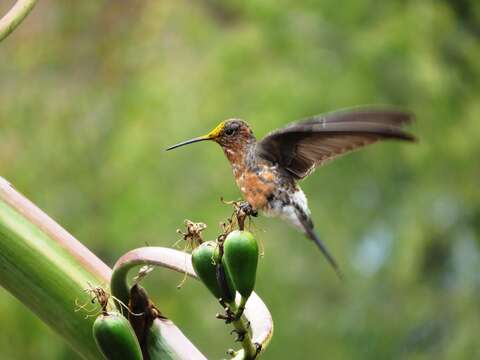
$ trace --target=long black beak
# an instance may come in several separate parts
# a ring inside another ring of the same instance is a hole
[[[202,141],[211,140],[211,138],[207,136],[201,136],[188,140],[184,141],[169,147],[165,150],[167,151],[180,147],[186,145]]]

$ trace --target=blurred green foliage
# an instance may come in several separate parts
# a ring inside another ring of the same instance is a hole
[[[232,209],[220,203],[220,195],[230,200],[239,197],[228,163],[215,144],[198,144],[166,154],[163,149],[171,143],[204,133],[225,117],[240,117],[249,121],[259,136],[292,120],[327,111],[362,104],[395,104],[415,111],[418,121],[411,129],[420,139],[419,144],[380,143],[327,165],[304,182],[318,230],[344,269],[346,281],[340,282],[312,243],[277,219],[255,219],[257,237],[264,240],[265,255],[260,264],[256,290],[270,307],[275,323],[275,335],[264,359],[479,359],[480,225],[480,4],[477,0],[372,1],[203,0],[199,1],[60,1],[42,0],[18,30],[0,45],[0,173],[110,265],[126,251],[146,244],[171,247],[178,238],[175,232],[185,218],[208,223],[207,237],[213,239]],[[156,271],[146,283],[160,308],[212,359],[221,358],[233,342],[224,325],[213,317],[219,308],[206,289],[192,280],[177,290],[182,275]],[[0,295],[0,359],[73,359],[70,349],[3,289]],[[14,2],[0,2],[2,14]]]

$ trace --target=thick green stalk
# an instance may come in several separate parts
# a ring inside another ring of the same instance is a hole
[[[0,284],[28,307],[73,347],[79,354],[88,359],[102,359],[91,334],[94,317],[85,320],[85,312],[81,311],[75,312],[77,302],[81,304],[89,303],[90,297],[84,290],[91,284],[95,286],[105,286],[112,271],[87,249],[35,206],[12,188],[4,179],[0,178]]]
[[[30,12],[33,8],[37,1],[38,0],[18,0],[5,16],[0,19],[0,41],[7,37],[10,33],[14,31],[16,28],[24,19]]]

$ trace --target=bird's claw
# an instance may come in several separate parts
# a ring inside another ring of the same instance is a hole
[[[246,201],[225,201],[222,197],[221,200],[225,204],[232,205],[234,208],[234,212],[231,218],[229,218],[227,223],[222,224],[223,227],[226,233],[230,232],[233,224],[233,218],[236,218],[239,230],[244,230],[245,218],[256,217],[258,216],[258,210],[254,209],[252,205]]]
[[[246,217],[247,216],[251,216],[256,217],[258,216],[258,211],[253,208],[248,202],[244,201],[243,201],[238,204],[238,209],[244,213]]]
[[[258,211],[253,208],[249,203],[245,201],[242,201],[235,204],[235,214],[236,216],[239,229],[242,230],[244,229],[245,219],[248,217],[254,217],[258,216]]]

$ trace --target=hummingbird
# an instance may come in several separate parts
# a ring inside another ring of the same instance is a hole
[[[314,225],[306,196],[298,182],[310,175],[319,167],[340,156],[381,140],[398,140],[410,142],[415,141],[415,137],[401,129],[413,121],[413,114],[398,109],[388,108],[363,107],[318,115],[295,122],[269,133],[262,140],[257,140],[249,124],[241,119],[234,118],[223,121],[211,131],[205,135],[181,142],[166,149],[167,151],[186,145],[204,141],[213,141],[220,145],[231,165],[236,183],[249,207],[255,212],[260,210],[267,216],[279,217],[292,225],[314,242],[337,273],[341,277],[340,268],[328,249],[314,230]]]

